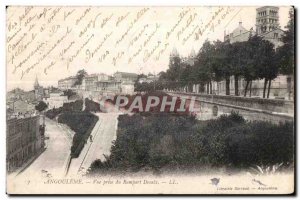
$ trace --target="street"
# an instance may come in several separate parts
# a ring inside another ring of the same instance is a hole
[[[64,176],[65,166],[68,158],[70,154],[70,148],[72,143],[71,130],[68,130],[68,128],[59,124],[58,123],[47,118],[45,119],[46,128],[45,135],[50,138],[44,142],[46,142],[46,150],[35,160],[22,172],[17,177],[23,178],[35,176],[48,177]]]
[[[86,170],[89,168],[93,161],[99,159],[103,160],[105,155],[109,155],[111,146],[112,145],[112,141],[116,139],[116,134],[118,118],[119,113],[96,113],[99,119],[94,128],[91,134],[93,138],[91,142],[89,139],[87,143],[84,147],[79,157],[72,160],[68,175],[76,175],[85,174]]]

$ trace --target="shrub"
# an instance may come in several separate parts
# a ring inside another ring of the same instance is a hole
[[[64,112],[71,111],[81,111],[83,107],[83,101],[81,100],[76,100],[78,101],[68,103],[64,103],[62,107],[56,108],[51,109],[46,112],[45,114],[48,118],[53,119],[59,115],[60,114]]]
[[[127,171],[136,171],[149,168],[155,171],[159,170],[186,169],[193,167],[199,168],[204,167],[213,167],[224,166],[236,168],[247,168],[254,165],[270,165],[283,162],[293,162],[293,153],[294,149],[293,142],[293,124],[289,123],[277,125],[266,122],[246,122],[243,117],[235,113],[227,116],[223,115],[216,119],[205,121],[198,121],[193,117],[186,115],[179,116],[168,113],[150,114],[146,115],[142,114],[136,114],[131,116],[125,115],[119,116],[117,136],[117,140],[113,143],[110,156],[103,163],[99,160],[91,165],[90,174],[101,173],[109,171],[114,171],[118,172]]]
[[[44,101],[40,101],[35,107],[36,110],[40,112],[44,111],[48,106]]]
[[[100,105],[99,103],[93,101],[88,99],[87,97],[85,100],[85,111],[96,112],[101,112]]]
[[[77,95],[77,93],[69,89],[64,91],[63,90],[63,95],[68,97],[68,99],[73,96]]]
[[[81,100],[77,100],[74,102],[64,103],[63,106],[63,111],[82,111],[83,107],[83,101]]]
[[[54,108],[46,111],[45,113],[46,117],[51,118],[49,119],[53,119],[57,116],[62,112],[62,107],[58,108]]]
[[[71,155],[74,157],[78,157],[82,149],[92,130],[98,120],[98,117],[88,112],[65,112],[60,115],[59,114],[58,121],[59,123],[63,123],[69,126],[75,133],[73,137],[73,141],[71,149]]]
[[[257,165],[272,165],[283,162],[284,163],[293,161],[293,123],[287,123],[280,126],[265,122],[252,122],[240,126],[229,129],[227,135],[226,141],[227,147],[226,152],[228,156],[228,162],[236,166],[249,166],[254,164]]]
[[[76,100],[78,101],[68,103],[64,103],[62,107],[52,109],[47,111],[45,114],[48,118],[53,119],[58,116],[58,122],[61,123],[65,124],[71,128],[75,133],[73,137],[72,145],[71,150],[71,156],[74,157],[78,157],[81,151],[93,128],[97,122],[98,121],[98,117],[88,112],[86,112],[82,111],[83,107],[83,101],[81,100]]]

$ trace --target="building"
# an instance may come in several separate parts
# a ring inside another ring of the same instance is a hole
[[[194,49],[192,49],[190,53],[187,57],[183,57],[181,58],[181,62],[190,66],[194,65],[194,64],[196,60],[196,54]]]
[[[114,94],[122,92],[121,91],[121,81],[117,81],[114,77],[103,73],[98,73],[100,74],[94,74],[86,75],[83,79],[80,89],[82,91],[88,91],[96,94],[106,94],[110,93]]]
[[[72,77],[68,77],[64,79],[59,80],[58,83],[58,89],[63,90],[73,89],[74,87],[74,85],[77,79],[75,76],[70,76]]]
[[[34,113],[35,109],[35,105],[31,103],[25,101],[21,99],[17,99],[16,101],[8,102],[7,104],[7,108],[11,110],[14,113],[24,114],[27,113]]]
[[[121,92],[121,82],[119,81],[113,80],[114,79],[110,80],[101,80],[96,82],[96,91],[99,91],[107,94],[108,93],[117,94]]]
[[[97,82],[102,81],[107,81],[111,80],[111,76],[101,73],[99,74],[93,74],[85,76],[83,80],[83,87],[82,89],[89,91],[95,91],[99,90],[97,89],[98,85],[97,87]],[[101,83],[99,87],[101,88]]]
[[[253,31],[253,29],[247,30],[247,29],[243,27],[242,22],[239,22],[239,23],[238,27],[234,29],[231,33],[228,34],[227,35],[225,30],[224,35],[224,41],[230,41],[230,43],[241,42],[247,41],[251,35],[252,35],[256,32]]]
[[[22,115],[7,120],[7,141],[6,150],[7,154],[6,158],[7,172],[13,172],[31,159],[38,155],[44,147],[44,136],[45,126],[42,124],[41,126],[41,120],[39,115]]]
[[[279,9],[278,7],[270,6],[264,6],[266,7],[261,7],[256,9],[256,33],[264,38],[264,39],[269,41],[274,44],[275,49],[283,44],[281,40],[282,37],[284,33],[284,31],[280,28],[279,23],[279,15],[278,13]]]
[[[256,9],[256,32],[254,32],[252,28],[248,30],[242,26],[242,22],[239,22],[239,23],[238,27],[228,34],[224,33],[224,41],[230,41],[230,43],[240,42],[247,41],[251,35],[252,35],[256,34],[260,36],[264,39],[269,41],[273,44],[274,44],[275,49],[282,45],[283,45],[281,39],[284,33],[284,31],[280,28],[279,23],[278,7],[270,6],[265,6]]]
[[[155,81],[158,81],[159,78],[160,77],[155,75],[149,74],[146,76],[145,74],[145,76],[138,79],[138,82],[141,83],[151,83]]]
[[[41,101],[44,97],[45,96],[44,89],[41,85],[40,87],[38,80],[37,77],[36,77],[34,85],[34,89],[35,99],[37,101]]]
[[[180,58],[180,62],[186,65],[186,66],[190,66],[194,65],[197,59],[196,53],[194,49],[192,49],[189,55],[185,57],[181,57],[178,52],[176,48],[174,47],[170,54],[170,59],[171,59],[173,63],[176,57]]]
[[[137,81],[138,77],[139,76],[135,73],[121,72],[116,72],[115,74],[114,72],[114,77],[116,81],[127,82],[129,81],[134,83],[135,82]]]
[[[257,34],[263,34],[270,31],[274,30],[279,27],[279,17],[278,13],[279,9],[278,7],[270,6],[265,6],[256,9],[256,28]]]
[[[150,75],[150,76],[139,78],[138,82],[141,83],[151,83],[155,81],[158,81],[158,76]]]
[[[83,81],[84,85],[84,90],[91,91],[95,91],[96,89],[96,83],[98,80],[98,76],[95,74],[91,74],[93,75],[87,75],[86,78],[85,76]]]
[[[115,76],[110,76],[106,74],[101,73],[99,74],[95,74],[87,75],[83,80],[84,90],[93,92],[97,92],[103,94],[116,94],[120,93],[124,90],[125,91],[130,91],[131,94],[134,90],[134,83],[137,79],[137,74],[132,73],[118,72],[113,75]],[[124,83],[126,86],[121,87]],[[133,86],[133,90],[131,89]]]
[[[63,92],[58,92],[54,93],[51,93],[49,94],[49,98],[44,98],[43,102],[44,101],[48,106],[48,109],[57,108],[62,107],[64,103],[68,103],[69,102],[68,97],[69,96],[64,96]]]
[[[8,92],[7,91],[6,97],[6,101],[8,102],[12,102],[18,100],[22,100],[27,102],[31,102],[32,103],[36,101],[35,98],[35,92],[34,90],[30,91],[25,91],[21,89],[17,88],[12,90]]]
[[[230,43],[241,42],[247,41],[251,35],[255,35],[256,34],[260,36],[265,40],[267,40],[273,44],[275,49],[279,47],[283,44],[281,39],[284,33],[284,31],[280,29],[279,22],[278,7],[270,6],[265,6],[256,9],[256,32],[252,29],[248,30],[244,27],[240,21],[238,27],[228,34],[224,33],[224,41],[229,41]],[[293,95],[291,94],[293,89],[292,88],[293,82],[292,84],[290,76],[280,75],[272,81],[270,92],[270,97],[277,98],[283,98],[290,99]],[[252,90],[252,96],[262,96],[264,84],[264,80],[256,80],[252,82],[251,86]],[[214,94],[225,94],[226,88],[226,84],[224,80],[219,82],[214,82],[212,85],[212,90]],[[239,80],[239,92],[241,96],[244,92],[246,83],[241,77]],[[230,94],[234,94],[234,77],[230,77]],[[195,91],[199,91],[199,86],[195,86],[193,90]],[[203,89],[206,90],[206,87]]]
[[[117,94],[122,93],[122,89],[123,87],[123,91],[127,91],[133,94],[134,90],[134,83],[138,78],[137,74],[131,73],[122,72],[118,72],[111,76],[103,73],[86,75],[83,79],[81,85],[74,86],[76,79],[75,77],[70,77],[65,79],[59,80],[58,85],[59,89],[62,90],[70,89],[75,90],[79,94],[90,92],[91,95],[112,94]],[[48,101],[52,101],[52,105],[57,104],[56,100],[59,101],[66,101],[61,97],[54,97],[53,101],[46,99],[50,106],[51,103]],[[123,83],[124,85],[122,88]]]
[[[170,55],[171,58],[178,57],[179,57],[179,54],[176,48],[174,47],[171,52]]]
[[[135,90],[134,83],[131,81],[127,81],[126,83],[126,81],[122,83],[121,86],[121,93],[124,94],[133,95],[134,93],[134,88]]]
[[[120,82],[121,83],[120,88],[120,92],[123,94],[128,94],[132,95],[134,92],[134,85],[135,83],[138,79],[138,75],[135,73],[119,72],[115,72],[114,75],[115,80]]]

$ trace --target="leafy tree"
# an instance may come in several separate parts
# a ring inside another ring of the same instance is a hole
[[[87,72],[83,69],[81,70],[79,70],[76,75],[76,80],[74,84],[74,86],[79,85],[83,84],[82,83],[83,78],[87,75]]]
[[[137,82],[142,78],[147,78],[147,75],[146,75],[142,73],[143,74],[138,74],[136,82]]]
[[[278,69],[278,65],[276,62],[275,54],[274,45],[268,41],[264,40],[261,40],[257,49],[257,52],[255,56],[255,67],[258,78],[263,79],[264,79],[263,98],[265,98],[266,96],[266,90],[268,82],[269,82],[269,87],[267,96],[268,98],[271,85],[271,81],[275,78],[277,77],[279,68]]]
[[[203,45],[198,55],[197,56],[197,60],[195,64],[197,69],[195,73],[197,73],[198,78],[201,82],[202,84],[206,84],[207,86],[207,92],[208,94],[212,94],[212,85],[211,81],[213,80],[213,70],[212,70],[214,59],[212,55],[213,55],[214,51],[214,46],[207,40],[206,40]]]
[[[162,70],[159,74],[158,72],[159,80],[166,80],[167,78],[167,73],[163,71]]]
[[[237,42],[232,45],[232,49],[231,53],[233,56],[233,58],[230,63],[231,63],[231,73],[234,77],[234,84],[235,92],[235,96],[239,96],[239,83],[238,81],[240,77],[242,74],[243,68],[245,68],[245,64],[247,57],[245,49],[246,49],[245,44],[245,42]]]
[[[294,56],[295,48],[295,40],[294,42],[295,35],[294,37],[295,32],[294,27],[295,29],[294,18],[294,10],[295,9],[291,8],[289,13],[289,17],[290,19],[286,27],[288,29],[287,30],[282,38],[283,44],[284,42],[283,46],[279,47],[276,52],[279,64],[280,64],[280,69],[279,69],[281,74],[284,74],[289,76],[287,80],[288,81],[289,95],[289,99],[292,92],[292,86],[291,88],[292,81],[294,77],[292,75],[294,74],[295,62],[295,54]]]
[[[250,83],[250,97],[251,95],[252,81],[258,78],[258,76],[256,73],[255,59],[258,53],[257,49],[259,45],[262,40],[262,38],[256,35],[252,36],[250,36],[249,40],[245,42],[244,43],[244,47],[243,49],[244,53],[242,59],[242,63],[243,63],[242,67],[242,71],[241,73],[244,78],[246,82],[246,84],[244,92],[244,96],[246,96]]]
[[[74,95],[76,95],[76,92],[73,91],[69,89],[62,92],[65,93],[63,95],[68,97],[69,98]]]
[[[215,47],[214,57],[213,61],[213,67],[214,77],[215,81],[220,81],[224,79],[225,79],[226,89],[226,95],[230,95],[230,86],[231,66],[231,62],[233,58],[232,57],[231,50],[232,46],[229,41],[222,42],[218,40],[214,43]]]
[[[40,101],[35,107],[36,110],[40,112],[44,111],[47,107],[48,109],[48,106],[44,101]]]
[[[191,66],[187,64],[182,64],[182,72],[180,78],[180,85],[181,87],[188,86],[188,92],[192,92],[193,77],[191,76],[192,74],[192,66]]]
[[[164,89],[169,88],[167,82],[168,84],[168,77],[167,72],[161,71],[162,72],[158,73],[158,80],[159,84],[161,84],[162,89]]]
[[[287,32],[286,30],[285,33],[282,38],[283,44],[284,42],[283,46],[279,47],[277,51],[278,51],[280,66],[280,71],[281,73],[286,75],[290,75],[294,73],[294,65],[295,61],[294,54],[295,49],[294,48],[295,44],[294,40],[295,36],[294,37],[295,29],[294,31],[295,26],[294,21],[294,10],[295,9],[291,8],[289,14],[289,21],[286,27],[287,28]]]
[[[181,69],[181,57],[180,59],[179,55],[174,55],[176,56],[170,57],[170,58],[168,74],[168,80],[174,82],[172,83],[176,83],[172,86],[179,89],[180,83]]]

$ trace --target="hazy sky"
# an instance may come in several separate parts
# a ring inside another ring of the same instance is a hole
[[[33,84],[36,76],[42,86],[57,85],[58,80],[75,74],[80,69],[84,69],[89,73],[103,73],[112,74],[117,71],[141,73],[157,73],[168,68],[169,55],[173,48],[177,49],[181,56],[187,56],[193,48],[197,53],[206,39],[223,41],[224,31],[230,32],[237,27],[240,20],[246,29],[255,28],[256,14],[256,7],[144,7],[35,7],[8,7],[7,12],[7,90],[17,87],[27,90],[33,89]],[[282,29],[287,25],[289,7],[279,7],[280,25]]]

